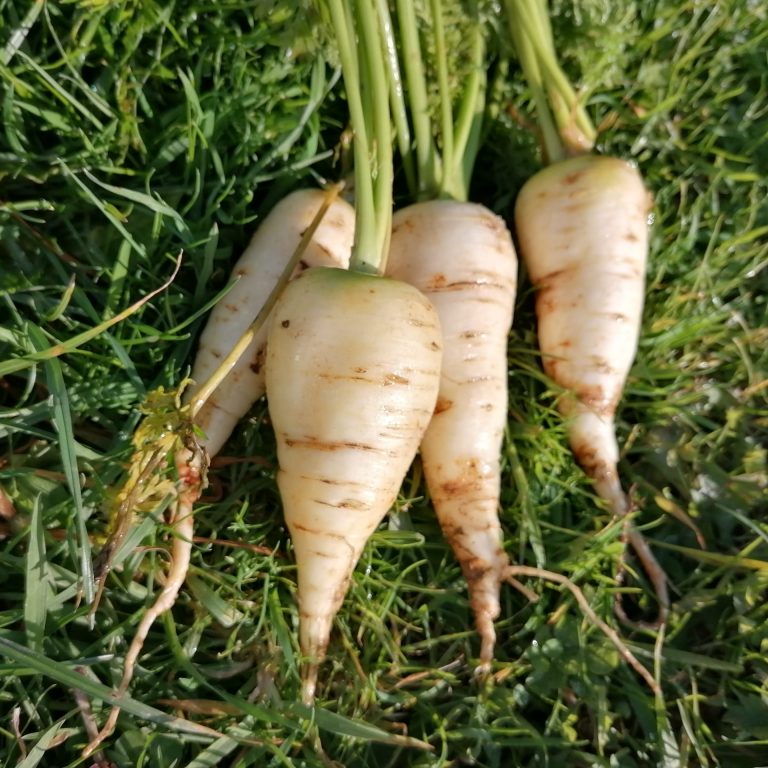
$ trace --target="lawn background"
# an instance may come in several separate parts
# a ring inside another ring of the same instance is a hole
[[[624,484],[634,489],[640,523],[671,578],[674,607],[662,647],[653,634],[622,630],[630,646],[659,677],[664,694],[657,702],[567,594],[531,582],[543,598],[534,606],[505,589],[493,681],[481,687],[471,676],[478,650],[461,574],[430,511],[416,466],[391,517],[367,547],[335,628],[315,713],[299,707],[294,566],[274,481],[274,443],[263,402],[256,405],[214,465],[200,510],[190,578],[170,617],[152,630],[130,691],[135,711],[123,715],[105,753],[116,766],[390,766],[768,766],[768,630],[764,600],[768,568],[766,354],[766,265],[768,258],[768,10],[761,2],[619,2],[554,4],[555,34],[566,68],[584,88],[589,111],[600,126],[599,150],[636,160],[656,200],[642,340],[618,419]],[[93,629],[77,599],[78,575],[104,539],[104,497],[121,477],[144,395],[155,386],[176,386],[189,369],[204,317],[257,223],[289,189],[339,177],[346,110],[333,52],[308,5],[262,2],[0,2],[0,361],[27,361],[0,380],[0,497],[4,514],[0,547],[0,757],[6,767],[91,765],[77,756],[87,739],[72,686],[80,679],[99,723],[108,709],[98,697],[117,682],[127,641],[161,581],[167,529],[145,523],[143,545],[112,576]],[[516,561],[564,572],[582,586],[595,610],[611,623],[620,529],[599,506],[567,449],[553,389],[539,369],[530,284],[523,273],[509,349],[510,395],[502,516],[509,552]],[[492,102],[473,186],[474,197],[510,219],[515,193],[540,165],[530,101],[517,67],[499,44],[491,60]],[[31,355],[94,327],[164,283],[183,249],[181,271],[168,289],[110,330],[59,357],[33,362]],[[160,720],[163,712],[182,715],[228,735],[215,742]],[[641,575],[629,583],[636,610],[653,610]],[[432,753],[396,743],[405,734],[433,745]],[[700,549],[691,520],[707,544]]]

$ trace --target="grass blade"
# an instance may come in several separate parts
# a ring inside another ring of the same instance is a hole
[[[768,571],[768,561],[734,555],[729,555],[711,551],[692,548],[661,541],[653,541],[654,545],[677,552],[704,563],[727,568],[751,569],[758,571]]]
[[[314,721],[320,729],[339,735],[372,742],[376,742],[392,746],[407,747],[431,751],[435,749],[431,744],[415,738],[390,733],[362,720],[352,719],[327,710],[315,707],[311,708],[296,702],[285,709]]]
[[[44,757],[46,752],[50,747],[61,728],[64,720],[59,720],[47,729],[34,745],[28,754],[15,768],[35,768]]]
[[[48,578],[48,569],[41,510],[40,495],[35,498],[29,529],[28,549],[26,559],[24,615],[24,621],[28,646],[35,651],[41,651],[45,633],[45,624],[47,612]]]
[[[38,674],[48,677],[65,686],[77,689],[89,696],[120,707],[123,711],[136,717],[177,732],[206,737],[220,738],[222,734],[210,728],[184,719],[169,715],[155,708],[138,701],[127,695],[115,697],[113,689],[88,678],[66,665],[48,658],[44,655],[20,645],[4,637],[0,637],[0,653],[17,663],[35,670]]]
[[[9,38],[0,55],[0,63],[6,66],[9,64],[13,57],[23,44],[44,6],[44,0],[35,0],[24,18],[18,28],[15,29]]]
[[[184,768],[216,768],[221,765],[221,761],[237,748],[239,744],[236,740],[228,736],[222,736],[201,752],[190,762]]]
[[[95,590],[90,542],[86,525],[86,515],[81,492],[74,433],[68,396],[61,364],[57,359],[49,359],[44,364],[48,388],[52,400],[53,420],[58,434],[63,473],[75,505],[75,525],[78,553],[79,573],[85,601],[90,604],[94,598]],[[47,345],[44,334],[38,326],[29,322],[29,337],[38,352],[44,350]]]
[[[72,351],[87,342],[97,337],[109,328],[127,318],[145,304],[167,288],[173,282],[180,267],[182,254],[179,253],[171,276],[160,286],[144,296],[132,305],[105,321],[73,337],[65,342],[48,347],[43,339],[43,345],[32,355],[11,360],[0,362],[0,377],[32,367],[38,362],[55,358]]]

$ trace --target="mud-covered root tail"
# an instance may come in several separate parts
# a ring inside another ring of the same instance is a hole
[[[498,552],[492,562],[483,562],[477,557],[460,560],[464,576],[468,586],[471,609],[473,613],[477,632],[481,642],[479,662],[474,674],[481,676],[489,672],[493,661],[496,638],[494,623],[500,614],[500,587],[506,580],[506,573],[510,562],[499,545]]]

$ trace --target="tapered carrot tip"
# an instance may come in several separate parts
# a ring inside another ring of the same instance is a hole
[[[593,482],[597,494],[606,502],[612,514],[619,518],[625,518],[631,511],[628,499],[622,488],[617,468],[619,456],[612,413],[606,412],[599,414],[580,401],[570,410],[568,426],[571,445],[577,459]],[[650,622],[633,622],[626,616],[622,604],[622,594],[617,595],[615,607],[617,615],[628,624],[656,629],[666,622],[669,610],[669,599],[666,573],[656,559],[650,547],[640,532],[628,521],[625,527],[625,540],[635,553],[653,586],[658,604],[658,613],[656,619]],[[624,574],[624,555],[618,576],[621,582]]]
[[[306,664],[302,670],[302,680],[301,695],[302,701],[305,705],[310,706],[314,704],[319,667],[319,662],[311,662]]]
[[[470,603],[475,619],[476,629],[481,641],[480,663],[475,673],[481,676],[489,672],[493,661],[496,637],[494,621],[500,615],[500,586],[505,579],[509,561],[500,549],[491,565],[486,562],[478,565],[481,561],[477,558],[463,569],[469,587]]]
[[[623,517],[628,511],[627,499],[622,489],[617,469],[619,458],[619,450],[615,435],[613,408],[605,408],[601,411],[578,401],[570,408],[565,408],[570,443],[575,457],[586,473],[592,480],[597,494],[607,502],[611,512],[618,517]]]
[[[492,616],[486,611],[479,611],[475,609],[476,628],[481,640],[480,662],[475,671],[476,676],[483,677],[489,673],[491,669],[491,664],[493,659],[496,637],[493,620]]]
[[[332,620],[334,613],[324,616],[302,615],[300,625],[300,645],[302,653],[306,660],[301,669],[302,683],[301,695],[303,703],[310,706],[314,703],[317,683],[319,666],[325,656],[330,636]]]

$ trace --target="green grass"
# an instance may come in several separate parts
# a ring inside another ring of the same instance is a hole
[[[335,628],[315,712],[299,706],[294,563],[274,481],[275,451],[264,402],[257,404],[225,449],[202,499],[190,578],[169,618],[152,628],[107,756],[117,766],[390,766],[717,766],[745,768],[768,765],[768,613],[767,321],[768,207],[768,13],[757,1],[612,3],[555,3],[555,31],[570,77],[586,86],[590,115],[602,126],[599,149],[636,160],[656,198],[642,342],[618,419],[624,483],[635,488],[640,523],[672,580],[673,612],[662,646],[652,634],[621,629],[629,645],[662,680],[663,698],[655,699],[565,592],[531,583],[543,598],[534,606],[505,589],[493,681],[480,686],[471,674],[478,651],[460,570],[442,538],[416,471],[406,482],[396,510],[368,545]],[[0,523],[0,756],[7,767],[91,765],[78,756],[88,739],[77,700],[88,701],[99,724],[109,711],[103,699],[120,678],[122,655],[165,567],[166,528],[148,519],[114,571],[92,628],[78,591],[90,589],[89,565],[104,539],[106,494],[121,478],[144,395],[157,385],[174,386],[189,369],[208,304],[226,284],[231,264],[266,211],[289,189],[342,174],[337,152],[346,113],[334,58],[310,13],[294,13],[279,3],[142,3],[130,0],[23,4],[0,1],[0,364],[25,359],[0,380],[0,486],[16,513]],[[510,398],[502,515],[509,552],[518,563],[545,565],[578,581],[597,613],[611,623],[619,534],[568,453],[551,386],[539,369],[530,285],[523,275],[510,348]],[[521,124],[533,111],[516,65],[492,67],[494,102],[473,184],[473,196],[508,216],[517,189],[540,166],[535,137]],[[33,361],[34,353],[92,330],[166,282],[182,249],[182,266],[172,285],[121,322],[59,356]],[[627,585],[631,611],[653,610],[641,573]],[[703,551],[686,519],[694,521],[707,543]],[[402,740],[404,735],[431,744],[431,753]]]

